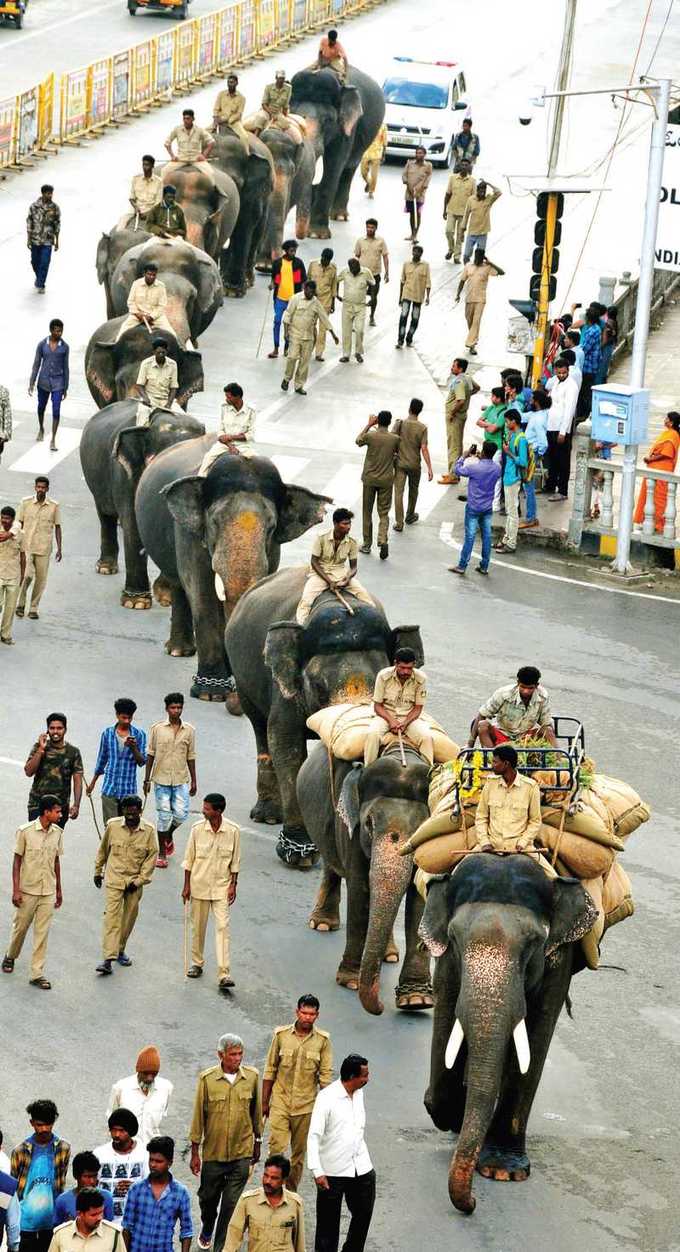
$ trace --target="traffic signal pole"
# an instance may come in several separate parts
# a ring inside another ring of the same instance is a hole
[[[542,255],[539,294],[537,304],[531,386],[534,390],[539,386],[545,352],[545,343],[549,322],[550,290],[553,262],[553,254],[558,214],[558,205],[559,193],[552,192],[547,194],[547,205],[545,221],[545,236]]]

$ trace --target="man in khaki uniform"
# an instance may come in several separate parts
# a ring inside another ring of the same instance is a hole
[[[114,1223],[104,1219],[104,1194],[95,1188],[88,1187],[78,1191],[76,1198],[76,1215],[75,1220],[66,1221],[55,1227],[49,1247],[48,1252],[83,1252],[89,1241],[91,1252],[115,1252],[120,1242],[120,1230]]]
[[[273,127],[286,131],[293,129],[289,115],[289,107],[292,90],[291,84],[286,81],[284,69],[277,69],[274,83],[267,84],[263,94],[260,109],[250,116],[244,123],[245,130],[257,134],[262,130]]]
[[[265,1064],[262,1095],[264,1116],[269,1118],[270,1132],[269,1153],[285,1153],[290,1143],[291,1152],[290,1189],[297,1191],[301,1177],[312,1110],[318,1091],[333,1081],[332,1047],[328,1033],[316,1027],[320,1006],[319,1001],[314,995],[304,995],[298,1000],[295,1023],[275,1028]]]
[[[411,234],[407,239],[413,243],[417,242],[425,196],[432,176],[433,168],[431,162],[426,160],[426,152],[424,147],[416,147],[415,158],[407,160],[402,176],[402,181],[405,185],[405,210],[409,215]]]
[[[288,354],[281,389],[287,391],[291,382],[294,378],[296,394],[307,395],[304,385],[307,380],[310,361],[319,323],[328,330],[337,345],[338,340],[327,314],[316,295],[316,283],[306,279],[302,292],[298,292],[290,299],[283,315],[284,336],[288,341]]]
[[[260,1160],[262,1133],[262,1114],[258,1069],[243,1065],[244,1045],[242,1039],[232,1033],[220,1036],[217,1047],[219,1064],[204,1071],[199,1076],[189,1137],[191,1144],[190,1168],[195,1177],[200,1174],[199,1201],[202,1226],[198,1241],[199,1248],[208,1248],[212,1239],[214,1252],[221,1252],[231,1217],[247,1181],[251,1164],[255,1164]]]
[[[389,256],[387,246],[384,239],[376,234],[378,223],[376,218],[368,218],[366,222],[366,234],[355,242],[354,255],[360,265],[368,269],[373,276],[373,286],[370,292],[370,316],[369,325],[375,325],[375,316],[383,266],[385,283],[389,283]]]
[[[33,948],[30,973],[30,984],[49,991],[51,984],[43,975],[49,930],[54,909],[62,906],[60,857],[63,853],[63,831],[57,823],[61,817],[62,802],[54,795],[43,795],[38,804],[39,815],[37,819],[19,827],[16,834],[12,873],[12,903],[16,909],[8,948],[2,963],[2,972],[13,973],[15,959],[20,955],[28,929],[33,925]]]
[[[25,547],[25,538],[16,521],[16,512],[12,506],[5,505],[0,512],[0,642],[7,645],[13,645],[12,626],[21,584],[24,578],[26,566]]]
[[[431,285],[430,265],[422,260],[423,250],[421,246],[414,245],[412,255],[412,260],[403,264],[400,282],[400,292],[399,296],[400,314],[397,348],[402,348],[405,340],[407,346],[411,346],[419,323],[422,303],[429,304]],[[410,313],[410,326],[408,325]]]
[[[219,793],[210,793],[203,798],[203,820],[193,825],[188,841],[183,866],[184,872],[183,901],[191,903],[192,963],[187,973],[188,978],[200,978],[203,972],[205,936],[209,917],[212,912],[215,931],[215,947],[219,990],[227,991],[234,986],[230,971],[229,912],[236,899],[238,874],[240,866],[240,827],[225,817],[226,799]]]
[[[247,1252],[305,1252],[304,1214],[302,1199],[285,1186],[291,1165],[284,1156],[272,1153],[265,1162],[262,1187],[242,1193],[228,1227],[225,1252],[238,1252],[247,1231]]]
[[[433,763],[433,741],[430,726],[419,717],[426,701],[426,676],[424,671],[415,668],[416,654],[411,648],[400,648],[395,654],[395,665],[381,669],[376,677],[373,698],[375,715],[369,727],[364,749],[364,762],[367,766],[377,759],[381,745],[396,742],[400,732],[404,741],[414,746],[429,763]]]
[[[221,408],[220,431],[214,443],[203,456],[198,472],[198,477],[205,477],[216,460],[226,454],[239,455],[249,459],[256,454],[252,447],[255,436],[256,413],[254,407],[244,402],[243,389],[237,382],[227,384],[224,388],[225,401]]]
[[[381,411],[376,415],[372,415],[367,424],[356,438],[356,446],[367,448],[362,473],[363,495],[363,544],[360,551],[367,555],[371,551],[373,531],[372,517],[374,504],[377,500],[378,523],[378,542],[380,558],[384,560],[389,556],[388,539],[388,518],[392,497],[396,455],[400,443],[399,436],[389,430],[393,415],[388,411]]]
[[[232,73],[227,76],[227,89],[219,92],[213,109],[213,121],[215,130],[219,132],[225,127],[230,129],[236,134],[248,154],[250,152],[247,132],[243,125],[242,120],[246,102],[244,95],[237,90],[238,82],[238,76]]]
[[[362,265],[355,256],[347,261],[347,268],[343,269],[338,277],[338,287],[342,285],[343,295],[337,297],[343,305],[342,316],[342,350],[341,363],[348,363],[352,352],[352,344],[353,334],[356,360],[363,364],[364,335],[367,297],[372,291],[375,285],[374,277],[370,269]]]
[[[142,173],[132,177],[129,198],[133,213],[125,213],[118,224],[123,227],[136,224],[143,228],[146,217],[154,206],[161,203],[163,190],[161,177],[154,173],[155,159],[152,155],[148,154],[142,157]]]
[[[335,299],[337,295],[337,266],[331,261],[334,254],[332,248],[323,248],[320,259],[311,262],[309,266],[308,275],[309,280],[316,283],[316,297],[328,315],[335,311]],[[315,349],[315,359],[321,363],[324,359],[323,355],[325,348],[327,331],[325,326],[319,321]]]
[[[147,425],[153,408],[171,409],[175,401],[178,387],[178,370],[176,362],[167,355],[167,341],[159,337],[152,341],[154,350],[153,355],[144,359],[140,365],[135,387],[136,392],[141,401],[137,414],[136,425]],[[147,406],[145,413],[142,406]]]
[[[479,337],[482,316],[484,311],[489,278],[503,275],[504,271],[488,259],[482,249],[477,249],[474,254],[474,260],[466,264],[461,273],[455,303],[459,303],[463,288],[465,288],[465,314],[468,331],[465,345],[471,355],[477,355],[476,347]]]
[[[445,485],[451,485],[460,482],[455,472],[455,466],[462,454],[463,446],[463,435],[471,397],[479,391],[479,386],[467,374],[468,361],[463,358],[455,358],[452,364],[445,404],[445,413],[447,448],[448,472],[440,477],[438,483]]]
[[[117,337],[117,341],[129,330],[142,325],[153,331],[164,331],[176,338],[175,332],[166,315],[167,301],[167,290],[164,283],[157,279],[158,267],[156,263],[149,261],[144,267],[144,275],[133,282],[127,299],[128,315],[121,325]]]
[[[152,779],[154,784],[160,852],[158,868],[167,868],[167,859],[174,851],[173,833],[188,817],[190,797],[195,795],[197,789],[196,770],[195,727],[182,721],[184,698],[181,692],[172,692],[165,696],[166,721],[152,724],[147,747],[146,773],[143,785],[145,796],[149,792]]]
[[[469,198],[465,207],[462,228],[464,233],[467,229],[463,258],[464,263],[469,262],[475,249],[486,249],[487,238],[491,228],[491,218],[490,213],[492,205],[499,199],[502,193],[498,188],[483,180],[479,180],[475,192]],[[492,194],[486,194],[489,187]]]
[[[380,165],[384,159],[385,150],[387,145],[387,128],[385,123],[383,122],[369,147],[365,150],[361,160],[360,171],[368,198],[372,199],[376,189]]]
[[[394,488],[395,522],[393,529],[400,533],[403,529],[404,521],[410,525],[418,521],[418,514],[416,510],[421,472],[421,458],[425,463],[428,473],[428,481],[432,481],[433,473],[428,444],[428,430],[426,424],[419,419],[424,405],[421,399],[415,398],[410,401],[408,417],[395,423],[394,433],[399,435],[400,440],[396,461]],[[408,479],[408,503],[405,519],[403,501],[405,484]]]
[[[304,625],[317,598],[329,587],[348,591],[362,602],[373,605],[374,601],[356,578],[358,559],[358,547],[356,541],[349,534],[354,514],[344,507],[333,512],[333,529],[323,534],[317,534],[313,540],[310,568],[296,612],[296,620],[299,625]]]
[[[185,163],[190,164],[207,161],[215,142],[213,136],[207,131],[195,125],[193,109],[188,108],[182,111],[182,125],[174,127],[164,144],[172,162]],[[173,152],[173,143],[176,144],[177,152]]]
[[[60,509],[58,502],[48,498],[49,479],[41,475],[34,480],[35,494],[21,499],[17,519],[23,530],[25,550],[27,561],[16,610],[16,617],[24,617],[29,586],[34,583],[27,616],[35,620],[39,618],[38,609],[46,584],[52,547],[53,533],[56,543],[55,559],[59,563],[62,559],[62,535]]]
[[[445,231],[448,249],[445,259],[449,260],[453,257],[454,262],[459,263],[464,236],[463,220],[467,203],[475,191],[475,181],[471,174],[471,164],[466,158],[459,162],[456,172],[450,173],[444,199],[444,209]]]
[[[493,775],[482,788],[475,819],[475,832],[479,842],[473,851],[507,851],[520,852],[533,849],[541,827],[541,801],[539,785],[534,779],[517,772],[518,755],[515,749],[507,743],[494,748],[492,762]]]
[[[112,964],[115,959],[122,966],[129,966],[133,963],[126,953],[126,944],[136,922],[144,887],[151,881],[158,854],[158,842],[155,827],[141,818],[143,803],[138,796],[126,796],[119,802],[122,816],[110,819],[106,824],[103,836],[99,844],[95,861],[94,884],[99,889],[105,884],[105,907],[103,921],[103,962],[96,967],[99,974],[108,975],[113,973]]]

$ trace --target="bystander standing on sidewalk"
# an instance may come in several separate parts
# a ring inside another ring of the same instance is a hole
[[[523,483],[526,507],[526,516],[519,524],[519,530],[538,528],[536,494],[536,467],[541,466],[548,447],[547,438],[547,420],[551,403],[550,396],[544,391],[539,389],[533,392],[532,407],[524,431],[533,458],[530,462]]]
[[[520,411],[510,408],[505,413],[506,438],[503,446],[504,459],[503,479],[506,513],[506,525],[504,535],[495,547],[496,552],[514,552],[516,548],[519,519],[519,492],[529,464],[529,446],[520,426]]]
[[[43,184],[40,197],[30,205],[27,218],[27,245],[31,255],[31,264],[35,277],[35,286],[39,293],[44,293],[53,250],[58,251],[61,225],[61,211],[53,199],[54,187],[49,184]]]
[[[495,443],[485,439],[481,451],[481,457],[477,457],[470,451],[458,460],[455,473],[470,480],[465,510],[465,539],[457,565],[449,568],[450,572],[464,575],[470,560],[477,530],[481,531],[481,559],[477,569],[480,574],[487,575],[491,557],[492,535],[492,514],[495,490],[501,475],[501,469],[495,458],[497,451]]]
[[[579,390],[576,384],[570,377],[570,366],[562,358],[558,358],[555,364],[555,375],[557,382],[550,392],[551,406],[548,413],[547,424],[548,459],[548,477],[544,490],[548,495],[551,502],[559,502],[567,499],[570,470],[572,424],[579,400]]]

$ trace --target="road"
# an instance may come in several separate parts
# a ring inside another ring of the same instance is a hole
[[[62,1108],[58,1129],[78,1150],[104,1140],[108,1085],[131,1069],[140,1046],[155,1041],[177,1092],[167,1130],[183,1144],[196,1072],[211,1063],[217,1035],[233,1029],[246,1039],[249,1061],[261,1064],[273,1024],[288,1020],[299,993],[316,990],[339,1057],[356,1049],[369,1057],[368,1140],[381,1182],[369,1252],[402,1251],[424,1236],[434,1252],[461,1245],[472,1252],[599,1251],[677,1252],[677,1049],[680,1037],[674,956],[678,945],[678,800],[671,746],[679,737],[676,601],[603,589],[598,578],[537,555],[494,564],[490,580],[455,581],[445,572],[461,527],[459,505],[434,484],[424,492],[420,525],[391,540],[390,561],[364,560],[360,575],[385,603],[391,622],[421,622],[434,712],[460,741],[480,701],[522,663],[538,662],[557,711],[586,718],[588,749],[602,771],[631,781],[654,808],[653,821],[632,838],[625,856],[638,913],[606,938],[602,971],[582,974],[573,984],[574,1020],[561,1019],[531,1121],[532,1178],[521,1187],[477,1182],[478,1209],[470,1220],[452,1212],[445,1191],[450,1138],[434,1130],[421,1104],[428,1068],[429,1026],[425,1017],[397,1016],[391,1005],[395,971],[385,970],[386,1014],[373,1020],[333,980],[345,936],[312,934],[305,926],[319,876],[288,871],[274,856],[272,830],[251,825],[255,751],[249,727],[215,706],[192,701],[186,715],[197,725],[199,791],[223,789],[244,832],[244,861],[233,923],[235,995],[228,1005],[217,997],[210,975],[197,984],[183,981],[179,856],[147,891],[130,949],[135,965],[104,982],[96,980],[102,901],[91,882],[97,836],[87,807],[68,830],[64,863],[65,902],[51,932],[48,972],[56,987],[44,1000],[27,983],[25,957],[0,985],[6,1074],[1,1120],[7,1147],[24,1136],[27,1100],[50,1094]],[[11,387],[17,416],[16,434],[0,465],[0,495],[14,501],[29,491],[34,472],[48,470],[64,515],[64,563],[52,569],[40,621],[15,623],[16,647],[3,655],[3,730],[0,771],[5,804],[0,879],[8,888],[14,828],[23,818],[27,784],[20,767],[50,708],[64,708],[91,772],[98,736],[118,695],[134,695],[144,727],[161,715],[164,691],[190,686],[193,662],[165,657],[166,612],[127,614],[118,606],[119,580],[94,576],[97,542],[94,511],[80,472],[76,446],[92,406],[82,376],[83,347],[105,313],[93,266],[96,239],[123,211],[128,177],[143,151],[157,151],[177,114],[177,104],[40,165],[1,187],[0,262],[11,310],[0,347],[0,378]],[[263,279],[242,303],[227,302],[201,343],[207,387],[191,409],[214,424],[223,381],[238,376],[259,413],[258,439],[286,477],[357,507],[360,460],[353,438],[374,405],[402,414],[411,394],[424,398],[437,468],[443,463],[438,376],[443,355],[463,348],[462,313],[451,311],[455,272],[444,264],[440,214],[445,174],[435,175],[422,235],[438,295],[421,320],[417,351],[395,353],[396,277],[405,256],[399,167],[391,164],[382,170],[374,209],[392,249],[394,281],[384,290],[363,366],[340,366],[334,353],[312,372],[308,398],[281,396],[281,364],[268,362],[268,300]],[[549,79],[555,59],[555,31],[543,20],[519,31],[515,12],[497,4],[482,39],[471,2],[457,7],[488,177],[542,168],[544,131],[518,128],[508,101],[538,65]],[[0,64],[25,84],[48,68],[55,54],[54,12],[67,16],[69,65],[120,46],[133,24],[119,8],[33,0],[26,32],[0,31]],[[507,191],[498,208],[492,253],[509,273],[492,295],[483,329],[479,377],[485,386],[503,363],[506,298],[525,289],[532,203]],[[55,314],[65,318],[74,374],[57,455],[34,443],[35,424],[24,390],[34,345]],[[644,171],[644,136],[639,134],[612,168],[611,208],[596,237],[612,250],[584,256],[580,293],[590,299],[599,266],[634,264]],[[623,81],[632,62],[644,5],[591,0],[577,39],[577,80]],[[442,22],[437,0],[422,0],[415,23],[408,0],[395,1],[344,27],[352,58],[365,67],[416,38],[434,40]],[[64,213],[63,248],[55,259],[44,298],[29,283],[23,228],[25,208],[47,176]],[[593,114],[585,145],[581,119],[571,118],[568,151],[592,163],[611,141],[611,117]],[[338,259],[348,255],[367,206],[359,185],[352,192],[350,223],[333,230]],[[268,62],[246,68],[241,80],[253,100],[272,71]],[[666,5],[655,5],[640,61],[646,68]],[[284,564],[304,562],[312,542],[310,534],[285,549]],[[289,73],[312,58],[310,41],[284,53]],[[677,31],[663,43],[653,68],[659,74],[677,53]],[[207,117],[214,85],[190,98],[200,119]],[[575,260],[581,240],[576,227],[564,257]],[[310,240],[300,248],[305,260],[318,255],[319,245]],[[159,22],[138,18],[135,35]],[[1,924],[10,926],[8,891]],[[255,357],[262,321],[265,347]],[[197,14],[216,6],[196,0]]]

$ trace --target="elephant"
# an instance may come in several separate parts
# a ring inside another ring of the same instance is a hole
[[[374,1016],[383,1013],[379,984],[382,960],[389,954],[392,929],[402,901],[405,897],[406,948],[396,993],[397,1007],[408,1011],[433,1007],[429,954],[419,944],[418,929],[423,913],[423,901],[414,886],[413,856],[400,856],[400,849],[408,837],[429,815],[428,802],[429,765],[413,748],[405,747],[405,768],[399,752],[389,750],[367,767],[335,759],[331,762],[325,747],[317,744],[300,769],[297,781],[298,802],[308,830],[322,851],[325,872],[309,925],[314,929],[338,929],[341,878],[347,883],[347,936],[345,950],[335,978],[339,984],[358,991],[362,1006]]]
[[[223,128],[216,137],[210,160],[219,170],[231,177],[239,192],[240,208],[237,221],[232,231],[228,249],[222,254],[221,263],[225,294],[230,297],[242,297],[254,280],[253,272],[254,260],[260,251],[268,204],[274,185],[275,172],[273,159],[268,146],[254,135],[249,136],[250,154],[246,154],[240,139],[230,130]]]
[[[123,400],[103,408],[92,417],[84,428],[79,450],[83,474],[94,499],[101,530],[100,556],[95,569],[102,575],[118,573],[118,524],[122,528],[125,559],[125,585],[120,598],[124,608],[149,609],[151,604],[146,558],[137,526],[134,507],[136,488],[146,465],[155,456],[177,442],[205,434],[205,427],[194,418],[161,409],[153,409],[148,426],[136,427],[135,421],[138,404],[136,400]]]
[[[98,282],[104,285],[106,300],[106,314],[109,319],[115,317],[120,310],[114,310],[111,291],[111,280],[115,269],[119,261],[128,250],[153,238],[152,234],[142,229],[121,228],[116,225],[110,232],[102,234],[98,244],[96,258],[96,269]]]
[[[85,355],[85,373],[90,393],[100,409],[117,400],[131,399],[142,360],[151,355],[153,335],[142,324],[127,331],[119,341],[116,337],[124,320],[122,316],[110,320],[98,327],[89,340]],[[168,344],[168,355],[177,362],[179,382],[177,403],[185,409],[191,394],[203,390],[204,378],[200,353],[186,350],[170,336],[166,336]]]
[[[281,255],[285,223],[291,208],[297,208],[295,234],[299,240],[307,237],[310,221],[312,189],[317,159],[314,145],[308,137],[303,137],[302,143],[296,144],[290,134],[275,127],[269,127],[263,131],[260,137],[271,153],[274,165],[274,186],[266,208],[266,215],[256,267],[261,272],[270,272],[272,260]]]
[[[352,617],[329,591],[318,598],[304,627],[293,621],[308,570],[290,567],[261,582],[245,595],[232,615],[226,633],[226,646],[242,708],[251,722],[256,739],[258,799],[250,814],[252,820],[274,824],[284,821],[277,845],[277,855],[289,864],[306,868],[319,853],[310,841],[296,795],[296,777],[306,757],[307,716],[331,704],[371,699],[377,671],[391,663],[398,646],[413,646],[422,661],[422,643],[418,627],[400,627],[390,630],[382,605],[366,605],[345,594],[355,613]]]
[[[228,655],[225,649],[225,627],[240,597],[262,576],[278,568],[281,545],[295,539],[321,520],[328,499],[304,488],[284,483],[272,461],[262,456],[244,457],[232,453],[221,456],[213,463],[206,477],[196,475],[204,454],[214,444],[214,435],[180,444],[157,456],[143,473],[136,494],[136,517],[144,547],[172,587],[172,631],[165,649],[173,655],[191,655],[194,650],[194,631],[199,660],[190,695],[207,700],[226,700],[232,712],[238,710]]]
[[[307,135],[314,145],[317,158],[323,156],[323,175],[321,181],[312,188],[310,236],[318,238],[330,238],[329,219],[347,220],[349,192],[353,176],[364,152],[377,133],[384,118],[385,104],[382,91],[376,80],[351,66],[344,85],[332,69],[313,70],[305,69],[293,75],[290,113],[300,114],[305,120]]]
[[[434,978],[435,1009],[431,1051],[431,1072],[424,1103],[437,1128],[460,1134],[449,1170],[449,1195],[454,1207],[469,1215],[476,1207],[471,1185],[475,1166],[484,1177],[522,1182],[529,1176],[530,1164],[526,1149],[526,1127],[555,1026],[568,995],[570,978],[585,965],[578,941],[593,925],[599,913],[579,879],[551,878],[526,854],[499,855],[485,852],[468,855],[450,876],[438,876],[429,882],[420,935],[436,960]]]
[[[239,215],[240,199],[238,190],[232,178],[206,161],[192,164],[174,162],[164,165],[162,173],[163,185],[173,184],[176,188],[176,199],[185,214],[187,229],[187,241],[210,255],[219,267],[221,260],[221,254],[231,236]]]
[[[166,313],[181,343],[191,342],[196,348],[198,338],[209,326],[223,302],[222,282],[216,264],[208,254],[188,243],[151,237],[149,241],[130,248],[118,261],[110,282],[112,304],[115,316],[126,313],[128,295],[133,282],[143,275],[146,263],[153,261],[158,267],[158,276],[167,289],[168,301]]]

